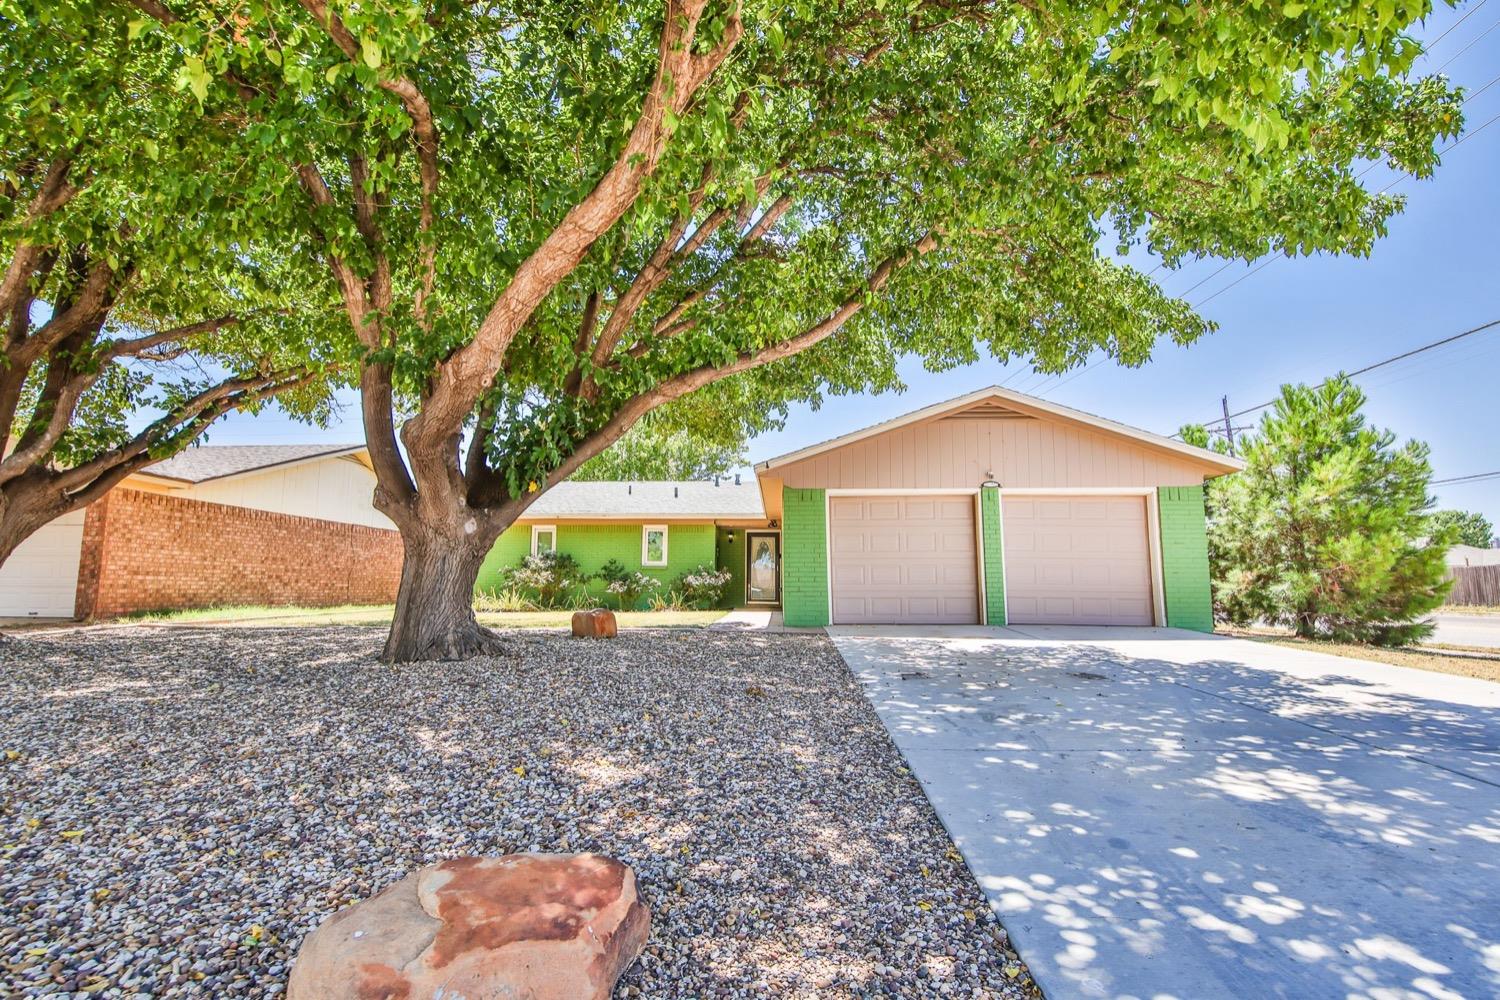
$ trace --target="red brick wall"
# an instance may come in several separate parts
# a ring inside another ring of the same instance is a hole
[[[184,499],[117,488],[87,509],[75,612],[82,618],[106,618],[139,611],[235,605],[302,605],[375,604],[395,601],[404,549],[396,531]]]

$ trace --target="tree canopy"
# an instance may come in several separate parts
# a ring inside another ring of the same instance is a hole
[[[1097,3],[855,0],[832,7],[807,0],[548,3],[405,2],[134,0],[134,13],[90,0],[64,0],[79,25],[127,42],[139,58],[170,70],[183,101],[263,154],[234,177],[247,205],[287,226],[282,245],[300,267],[328,270],[358,344],[367,438],[381,483],[376,502],[403,528],[410,560],[438,544],[480,548],[537,497],[658,407],[703,390],[755,403],[722,407],[722,421],[737,424],[822,393],[894,386],[896,358],[913,353],[937,370],[989,354],[1059,371],[1098,349],[1139,365],[1159,337],[1186,344],[1211,326],[1100,245],[1144,242],[1171,267],[1191,256],[1368,252],[1401,200],[1362,188],[1357,173],[1371,159],[1424,176],[1434,167],[1433,141],[1460,128],[1459,97],[1441,80],[1407,75],[1421,47],[1405,31],[1430,5],[1351,2]]]
[[[1430,521],[1434,532],[1450,532],[1456,544],[1460,544],[1489,549],[1494,543],[1496,537],[1492,523],[1483,515],[1477,512],[1448,509],[1435,511],[1432,515]]]
[[[328,414],[330,374],[349,354],[347,331],[327,315],[333,287],[321,270],[311,274],[280,250],[267,252],[258,206],[238,184],[247,163],[237,124],[209,121],[174,90],[178,67],[133,45],[133,31],[116,17],[88,16],[78,5],[23,5],[0,2],[0,62],[8,67],[0,91],[0,268],[0,315],[5,323],[0,405],[0,560],[41,524],[94,499],[130,473],[183,447],[222,414],[279,398],[288,411],[314,421]]]
[[[1242,439],[1246,470],[1212,483],[1209,540],[1216,605],[1223,616],[1238,624],[1265,622],[1293,627],[1299,635],[1403,645],[1432,631],[1420,618],[1440,605],[1447,592],[1445,552],[1454,539],[1452,529],[1432,530],[1427,445],[1412,440],[1398,446],[1394,433],[1369,426],[1362,412],[1365,394],[1345,379],[1337,378],[1317,387],[1286,385],[1255,433]]]
[[[745,450],[738,442],[722,443],[701,439],[684,430],[664,431],[648,425],[648,417],[607,449],[584,463],[570,478],[577,481],[600,480],[698,480],[730,475],[748,465]]]

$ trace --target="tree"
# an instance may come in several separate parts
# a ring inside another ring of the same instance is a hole
[[[1452,535],[1455,544],[1460,544],[1489,549],[1494,543],[1495,535],[1491,522],[1480,513],[1460,510],[1440,510],[1433,513],[1430,519],[1431,529],[1434,534],[1445,532]]]
[[[178,69],[185,100],[201,103],[205,122],[236,121],[267,153],[239,182],[277,214],[301,213],[288,247],[332,275],[360,350],[363,423],[379,482],[374,502],[401,530],[407,557],[385,659],[457,658],[499,648],[473,618],[471,588],[485,550],[536,498],[615,442],[647,413],[695,394],[753,404],[721,406],[722,421],[739,424],[792,401],[895,384],[895,359],[913,353],[937,370],[991,354],[1061,371],[1098,349],[1139,365],[1160,336],[1185,344],[1211,328],[1185,304],[1097,249],[1107,229],[1125,246],[1142,240],[1174,268],[1186,257],[1368,251],[1401,201],[1364,190],[1356,176],[1370,158],[1425,176],[1434,166],[1433,140],[1460,128],[1459,99],[1442,80],[1406,78],[1420,46],[1404,32],[1427,8],[1319,0],[1305,4],[1041,3],[852,0],[834,7],[809,1],[642,0],[586,3],[246,3],[226,13],[206,0],[134,0],[138,50]]]
[[[571,478],[576,481],[601,480],[696,480],[728,475],[747,464],[745,449],[740,443],[724,444],[702,440],[683,430],[658,433],[643,422],[635,427],[609,448],[583,464]]]
[[[1431,633],[1432,625],[1417,620],[1440,605],[1447,592],[1445,553],[1452,540],[1451,529],[1431,530],[1428,447],[1414,440],[1397,447],[1394,433],[1369,427],[1361,411],[1366,397],[1342,376],[1317,387],[1287,385],[1254,434],[1243,439],[1246,470],[1213,483],[1210,525],[1210,550],[1216,603],[1222,616],[1241,625],[1262,621],[1293,627],[1298,635],[1399,646]]]
[[[123,24],[91,25],[65,5],[25,10],[3,3],[0,61],[8,68],[0,108],[0,269],[0,317],[4,321],[0,366],[0,564],[40,526],[101,496],[126,476],[186,446],[221,415],[279,398],[289,411],[313,420],[327,415],[330,362],[341,353],[329,344],[343,336],[309,293],[329,283],[256,251],[255,207],[237,197],[234,158],[224,140],[239,131],[217,129],[172,94],[174,68],[133,55]],[[89,60],[72,63],[77,46],[89,49]]]

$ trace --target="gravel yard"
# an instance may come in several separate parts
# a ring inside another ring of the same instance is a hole
[[[602,851],[632,864],[654,915],[650,943],[615,995],[646,997],[1034,997],[1030,981],[934,814],[831,644],[821,636],[722,634],[698,630],[632,631],[611,644],[575,641],[553,632],[513,632],[511,658],[394,668],[373,661],[382,633],[369,628],[227,629],[141,626],[27,637],[0,647],[0,995],[278,997],[301,937],[336,908],[369,896],[412,869],[455,855],[539,851]]]

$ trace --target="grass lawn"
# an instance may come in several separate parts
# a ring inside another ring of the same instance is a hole
[[[1432,647],[1389,649],[1320,640],[1308,640],[1267,629],[1221,629],[1223,634],[1344,657],[1500,682],[1500,656],[1491,651],[1450,649]]]
[[[292,625],[335,625],[386,626],[390,623],[393,609],[391,605],[347,605],[324,608],[250,606],[200,609],[146,614],[127,619],[134,622],[170,624],[220,624],[277,627]],[[710,624],[727,614],[721,610],[684,610],[676,611],[617,612],[620,627],[690,627]],[[481,624],[494,628],[567,628],[570,623],[572,611],[535,611],[497,612],[481,611],[477,616]]]

